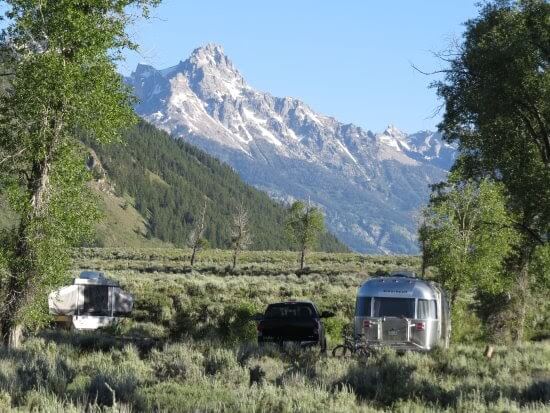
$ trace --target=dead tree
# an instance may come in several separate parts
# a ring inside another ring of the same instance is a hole
[[[236,268],[238,256],[240,252],[247,249],[251,243],[251,237],[249,229],[249,223],[248,212],[243,204],[241,202],[233,216],[233,221],[231,237],[231,243],[233,251],[232,270]]]
[[[198,221],[196,222],[196,226],[191,232],[189,236],[189,247],[192,248],[192,252],[190,261],[190,265],[193,266],[195,262],[197,252],[206,247],[207,243],[206,239],[203,238],[206,225],[205,218],[206,220],[206,213],[207,201],[205,197],[202,211]]]

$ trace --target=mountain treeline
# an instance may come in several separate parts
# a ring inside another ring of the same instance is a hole
[[[145,217],[147,224],[147,235],[180,246],[185,245],[205,203],[207,219],[204,235],[212,248],[226,248],[230,247],[232,218],[241,202],[248,211],[252,238],[251,250],[282,250],[292,248],[285,235],[284,226],[286,211],[282,205],[273,200],[266,194],[244,183],[233,169],[199,149],[181,140],[174,140],[166,133],[144,122],[140,123],[125,134],[121,143],[110,145],[98,145],[85,139],[85,143],[94,149],[115,188],[117,196],[131,196],[136,209]],[[319,241],[319,249],[332,252],[347,251],[347,247],[338,241],[332,234],[325,232]]]

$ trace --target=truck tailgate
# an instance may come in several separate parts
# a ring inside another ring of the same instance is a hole
[[[292,341],[297,341],[311,339],[317,336],[317,323],[313,320],[290,320],[284,319],[280,320],[276,319],[271,319],[263,321],[262,337],[266,338],[271,338]]]

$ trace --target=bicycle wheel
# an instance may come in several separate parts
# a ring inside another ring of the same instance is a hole
[[[360,357],[365,359],[369,358],[372,354],[372,352],[370,348],[366,346],[358,346],[356,350],[356,355]]]
[[[351,354],[351,349],[346,345],[341,344],[341,345],[336,346],[332,351],[332,356],[335,357],[344,357]]]

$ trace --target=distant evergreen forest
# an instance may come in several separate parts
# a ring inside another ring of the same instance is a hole
[[[185,245],[204,204],[205,196],[207,201],[205,237],[213,248],[228,248],[230,244],[232,216],[241,201],[248,210],[253,242],[250,249],[259,250],[289,250],[291,246],[284,235],[285,208],[266,194],[244,183],[233,169],[199,149],[181,140],[174,140],[166,133],[142,121],[126,133],[122,143],[100,146],[84,140],[97,154],[118,196],[131,196],[136,209],[147,219],[147,237],[153,237],[181,246]],[[318,249],[329,252],[343,252],[349,249],[333,235],[327,232],[321,236]]]

